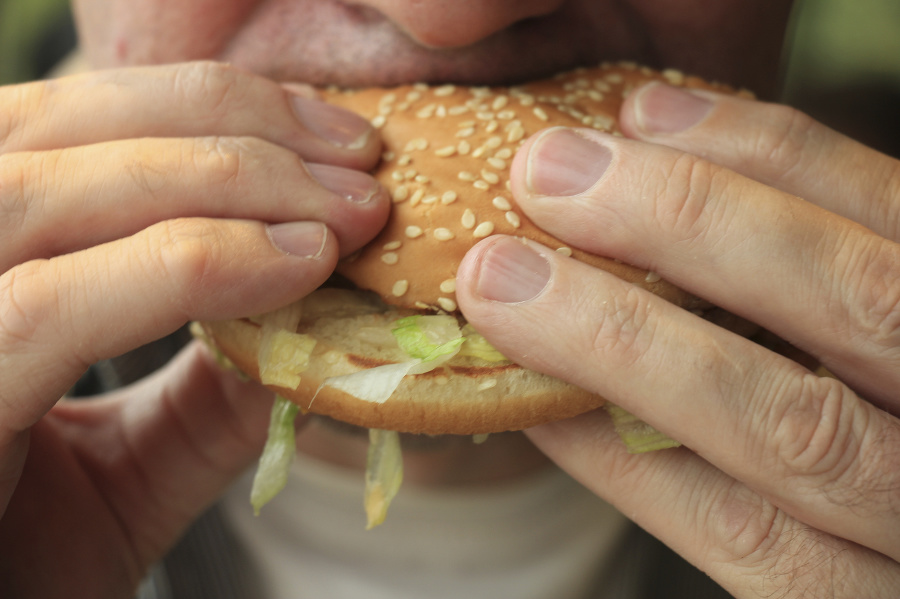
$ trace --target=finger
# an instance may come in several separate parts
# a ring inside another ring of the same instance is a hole
[[[331,165],[306,164],[293,152],[257,138],[210,137],[204,138],[123,140],[49,152],[22,152],[0,156],[0,233],[7,242],[0,263],[0,271],[31,258],[47,258],[132,234],[158,221],[184,216],[251,218],[271,222],[314,220],[326,223],[335,232],[343,253],[351,253],[366,241],[359,232],[376,230],[383,225],[390,203],[383,189],[366,173]]]
[[[693,92],[661,84],[650,84],[631,95],[624,104],[621,116],[621,126],[627,135],[643,140],[665,145],[700,156],[754,179],[811,201],[830,211],[860,223],[886,237],[900,242],[900,161],[870,149],[824,126],[789,106],[756,102],[736,97],[703,92]]]
[[[526,432],[533,442],[566,471],[712,577],[737,598],[782,597],[891,598],[900,584],[898,563],[855,544],[815,530],[793,518],[740,483],[719,472],[692,452],[682,449],[635,455],[628,454],[603,411],[596,411],[570,420],[541,426]]]
[[[723,308],[758,323],[820,359],[833,372],[871,399],[900,413],[900,403],[892,390],[900,388],[900,246],[845,218],[692,155],[656,145],[621,139],[585,130],[551,129],[536,137],[515,159],[512,182],[518,204],[538,225],[578,248],[647,268]]]
[[[0,388],[0,431],[21,431],[35,423],[77,378],[87,365],[139,346],[177,329],[190,319],[215,320],[271,311],[311,292],[330,275],[339,256],[334,236],[322,223],[302,222],[266,226],[258,222],[199,219],[180,219],[160,223],[124,240],[44,261],[33,261],[17,266],[0,277],[0,371],[18,373]]]
[[[272,394],[258,386],[221,372],[210,355],[198,344],[190,345],[161,370],[134,385],[99,399],[61,402],[32,430],[32,449],[27,467],[2,525],[7,538],[33,538],[34,531],[28,528],[38,519],[68,539],[105,539],[96,551],[107,552],[104,559],[92,552],[96,543],[82,543],[83,550],[56,563],[60,580],[75,580],[96,563],[127,565],[122,578],[132,578],[124,587],[132,590],[145,569],[161,557],[187,526],[258,457],[266,437]],[[40,543],[27,543],[0,561],[10,566],[51,557]],[[47,468],[50,459],[65,462],[66,468]],[[34,515],[35,506],[42,506],[43,512]],[[17,536],[11,528],[24,528]]]
[[[183,64],[93,72],[54,80],[29,83],[0,90],[0,154],[17,151],[36,151],[85,145],[112,140],[148,137],[252,136],[267,140],[294,151],[305,159],[365,170],[375,165],[380,151],[380,142],[367,121],[350,112],[313,99],[311,90],[295,85],[282,85],[222,63],[196,62]]]
[[[499,236],[474,248],[459,269],[457,295],[466,318],[505,355],[526,366],[567,380],[613,401],[683,443],[729,475],[747,484],[797,519],[839,537],[849,539],[895,558],[900,557],[896,491],[900,486],[900,425],[897,420],[863,401],[836,380],[816,377],[795,363],[709,323],[611,275],[533,244]]]

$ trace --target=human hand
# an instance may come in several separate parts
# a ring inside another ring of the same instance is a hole
[[[823,127],[789,108],[703,93],[691,94],[654,83],[632,94],[622,111],[623,139],[588,131],[550,130],[532,139],[516,158],[512,184],[519,206],[540,226],[574,246],[644,267],[732,312],[756,322],[820,360],[837,378],[821,378],[794,362],[603,273],[531,243],[490,237],[470,252],[458,275],[457,297],[469,321],[505,354],[518,362],[598,392],[684,444],[683,448],[642,455],[628,455],[602,410],[530,430],[531,439],[567,471],[708,574],[736,597],[896,597],[900,582],[900,244],[900,164]]]
[[[0,597],[130,597],[146,568],[170,546],[185,527],[258,454],[264,442],[271,397],[261,389],[222,374],[202,347],[192,345],[164,370],[145,381],[103,399],[57,402],[89,365],[164,336],[190,320],[230,318],[273,310],[310,292],[329,276],[340,254],[356,251],[384,225],[390,201],[372,178],[356,169],[369,169],[379,158],[380,142],[366,121],[312,99],[312,90],[295,84],[286,86],[218,64],[198,63],[94,73],[0,89],[0,380],[0,546]]]

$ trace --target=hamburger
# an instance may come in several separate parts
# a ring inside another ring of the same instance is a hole
[[[652,80],[692,88],[729,90],[673,70],[657,71],[626,63],[574,70],[554,77],[513,87],[474,87],[416,84],[387,89],[325,90],[323,99],[366,116],[383,137],[384,153],[374,175],[391,194],[394,202],[387,226],[365,248],[339,263],[335,277],[311,295],[276,312],[252,318],[201,323],[202,334],[234,367],[270,388],[298,408],[377,431],[429,434],[481,435],[521,429],[583,413],[605,404],[603,398],[567,383],[524,368],[502,356],[466,322],[454,299],[456,270],[466,252],[481,239],[497,233],[527,238],[614,274],[681,307],[701,313],[713,310],[710,305],[647,271],[574,249],[535,226],[517,207],[508,186],[509,166],[518,148],[530,136],[550,126],[586,127],[619,135],[617,119],[622,102],[631,90]],[[378,441],[377,463],[387,454],[385,441]]]

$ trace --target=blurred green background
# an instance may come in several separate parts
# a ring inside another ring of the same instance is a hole
[[[885,151],[900,156],[900,0],[799,0],[789,44],[785,54],[783,100],[798,107],[829,124]],[[76,43],[66,0],[0,0],[0,85],[42,77]]]

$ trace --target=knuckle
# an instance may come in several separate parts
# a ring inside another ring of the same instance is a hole
[[[804,376],[784,410],[776,416],[772,439],[778,459],[787,477],[824,492],[830,489],[854,488],[846,482],[858,474],[860,452],[867,414],[864,408],[853,393],[838,380],[809,374]]]
[[[168,297],[185,313],[189,312],[198,293],[218,271],[221,266],[225,244],[221,230],[210,219],[188,218],[180,218],[157,223],[145,231],[148,247],[145,255],[149,260],[147,267],[150,271],[148,275],[156,280],[165,280],[175,291]]]
[[[714,202],[714,198],[722,195],[723,188],[728,185],[723,169],[699,157],[689,154],[681,154],[669,164],[661,180],[665,181],[663,189],[656,196],[656,200],[653,206],[653,218],[664,230],[673,234],[681,241],[691,243],[701,243],[708,238],[708,233],[715,228],[715,221],[723,216],[716,211],[722,204]]]
[[[712,510],[695,516],[712,523],[714,532],[710,554],[713,560],[738,568],[753,585],[745,591],[759,597],[838,597],[836,583],[842,580],[848,566],[843,548],[826,534],[799,523],[784,512],[738,483],[734,484],[715,496]],[[720,518],[709,520],[708,513],[722,514]]]
[[[33,260],[19,265],[0,275],[0,345],[3,349],[1,353],[18,353],[35,342],[40,327],[46,323],[55,320],[54,315],[60,304],[58,292],[58,286],[47,280],[46,260]]]
[[[805,150],[817,124],[815,120],[800,111],[785,105],[775,104],[766,104],[763,109],[768,113],[763,116],[768,126],[756,129],[757,135],[752,141],[753,154],[759,159],[776,166],[781,173],[788,175],[804,163],[802,157],[806,156]]]
[[[266,151],[266,143],[256,138],[248,137],[209,137],[196,140],[190,151],[190,155],[185,159],[190,161],[193,169],[208,179],[211,185],[224,188],[240,188],[245,180],[253,180],[252,174],[261,167],[261,157]]]
[[[233,105],[240,102],[241,98],[248,92],[245,83],[245,74],[229,64],[211,61],[198,61],[176,65],[173,76],[173,86],[177,95],[194,104],[200,103],[204,108],[209,119],[215,120],[223,116],[233,109]]]
[[[637,288],[629,288],[624,293],[616,294],[604,307],[594,324],[590,348],[596,359],[606,361],[612,356],[618,361],[625,365],[636,363],[643,356],[653,339],[653,326],[651,320],[651,308],[649,298]],[[586,313],[596,314],[596,309],[592,306]]]
[[[23,163],[23,154],[17,153],[13,154],[0,154],[0,228],[4,233],[5,238],[22,229],[27,221],[28,208],[26,174],[27,169]]]
[[[42,109],[50,84],[46,82],[34,82],[25,84],[13,85],[0,88],[0,155],[7,152],[14,151],[21,145],[29,123],[33,126],[36,121],[35,116]]]
[[[845,279],[850,279],[842,286],[850,294],[845,299],[844,311],[851,317],[850,329],[857,331],[868,346],[874,349],[876,355],[900,363],[900,273],[897,268],[900,263],[900,246],[879,240],[875,243],[863,244],[863,249],[847,260]]]

